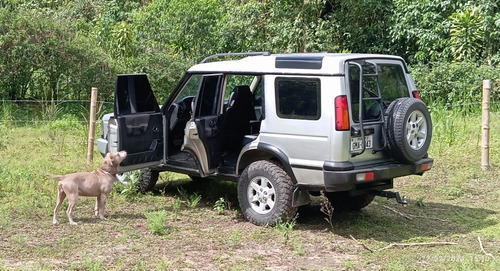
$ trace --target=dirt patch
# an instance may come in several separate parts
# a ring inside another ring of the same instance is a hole
[[[167,235],[161,236],[150,234],[144,212],[151,209],[151,201],[165,205],[165,198],[151,195],[152,199],[124,204],[120,206],[113,204],[106,221],[101,221],[93,217],[87,205],[93,202],[80,202],[74,216],[77,226],[69,225],[63,211],[60,217],[61,224],[56,226],[52,225],[50,215],[39,220],[25,219],[17,219],[11,224],[2,226],[0,236],[0,265],[8,269],[42,269],[65,270],[69,269],[88,270],[93,268],[127,270],[135,269],[212,270],[326,270],[341,270],[345,262],[355,262],[360,251],[353,241],[334,234],[327,229],[327,224],[320,222],[320,227],[298,224],[286,239],[280,230],[269,227],[259,227],[247,222],[233,212],[229,212],[224,215],[218,215],[208,206],[190,209],[185,208],[167,219],[166,224],[171,230]],[[170,215],[175,211],[167,210]]]

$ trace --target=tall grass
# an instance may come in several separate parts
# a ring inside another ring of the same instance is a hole
[[[29,126],[31,127],[41,125],[71,116],[74,120],[84,123],[88,123],[90,101],[41,101],[37,100],[19,101],[6,101],[0,100],[0,124],[6,124],[18,126]],[[97,105],[99,110],[97,113],[99,117],[108,112],[112,112],[114,106],[109,102],[101,102]]]
[[[88,171],[97,166],[100,160],[92,164],[85,163],[87,138],[87,126],[72,115],[64,115],[51,122],[26,122],[24,119],[20,120],[19,112],[14,112],[15,106],[3,104],[0,110],[3,114],[0,123],[0,213],[4,214],[0,217],[0,225],[4,218],[6,222],[9,216],[14,217],[44,217],[50,212],[55,202],[55,194],[56,181],[48,178],[45,173],[62,174],[77,171]],[[97,153],[94,157],[100,157]]]
[[[494,177],[499,168],[500,162],[500,140],[496,135],[500,130],[500,113],[491,112],[490,131],[490,158],[491,170],[485,171],[481,169],[481,115],[477,113],[472,114],[459,110],[448,110],[441,107],[432,107],[431,112],[433,127],[433,133],[431,145],[429,151],[429,156],[434,158],[434,169],[425,174],[425,182],[417,181],[414,177],[408,178],[421,184],[419,189],[423,187],[423,190],[414,191],[413,195],[423,201],[431,197],[442,198],[446,200],[459,200],[472,194],[481,194],[484,199],[498,200],[497,195],[488,193],[488,189],[494,190],[496,181]]]
[[[90,260],[80,253],[82,247],[91,247],[107,238],[135,251],[137,243],[146,251],[166,247],[168,252],[174,251],[183,239],[196,240],[223,246],[219,250],[258,256],[251,259],[258,269],[265,269],[265,258],[259,257],[262,244],[270,243],[293,248],[292,255],[296,258],[303,255],[309,259],[324,256],[317,251],[337,251],[336,256],[356,254],[343,266],[356,269],[409,270],[419,269],[440,270],[498,270],[498,261],[478,262],[475,257],[483,256],[477,245],[477,235],[482,237],[486,251],[497,256],[500,237],[498,213],[500,209],[496,203],[500,200],[498,177],[500,161],[500,138],[495,136],[500,130],[500,113],[491,113],[490,171],[480,169],[480,149],[481,115],[436,108],[431,108],[434,127],[429,156],[435,159],[433,169],[424,175],[399,178],[395,181],[395,189],[410,196],[410,204],[405,207],[396,206],[395,202],[379,199],[361,212],[332,216],[328,226],[322,218],[303,212],[297,220],[272,228],[282,235],[277,240],[265,229],[250,227],[242,220],[226,216],[210,215],[214,212],[199,200],[212,196],[216,200],[226,195],[213,193],[210,181],[205,187],[208,192],[198,194],[190,190],[180,190],[174,185],[164,185],[173,192],[154,196],[148,195],[129,200],[135,194],[119,193],[119,184],[111,195],[107,209],[115,214],[107,222],[83,223],[81,228],[52,227],[50,217],[56,201],[56,181],[46,177],[45,173],[62,174],[79,171],[89,171],[98,167],[101,161],[97,152],[93,163],[86,163],[86,142],[87,128],[84,123],[72,121],[79,118],[73,114],[59,115],[54,122],[39,122],[34,125],[16,123],[17,117],[11,117],[11,122],[0,120],[0,234],[7,229],[12,233],[19,231],[24,233],[3,239],[17,251],[28,251],[25,247],[36,247],[39,254],[23,255],[22,262],[42,260],[46,258],[67,259],[67,255],[81,255],[72,267],[76,269],[120,269],[119,265],[112,268],[114,263],[125,259],[107,254],[114,261]],[[80,236],[96,231],[95,238],[84,243],[82,239],[67,241],[66,250],[60,250],[60,243],[52,243],[52,239],[40,244],[32,244],[31,238],[37,240],[22,223],[33,223],[34,228],[43,225],[41,232],[50,231],[54,235]],[[351,234],[358,240],[375,250],[394,242],[454,241],[460,245],[447,247],[414,247],[389,249],[369,254],[348,238]],[[81,197],[80,208],[89,208],[84,212],[75,212],[81,216],[92,217],[93,199]],[[157,257],[158,254],[133,258],[132,264],[140,265]],[[459,263],[440,262],[450,255],[458,255],[466,260]],[[414,217],[410,221],[381,206],[386,205]],[[183,269],[182,262],[171,257],[167,259],[173,269]],[[193,183],[176,176],[166,181],[187,183],[183,188]],[[0,111],[8,117],[16,114],[14,106]],[[199,251],[199,255],[217,258],[216,255]],[[234,235],[228,235],[223,226],[230,226]],[[261,244],[251,243],[258,239],[267,241]],[[248,230],[257,234],[247,238]],[[126,260],[136,254],[126,253]],[[231,182],[227,189],[236,189]],[[152,235],[141,233],[143,228]],[[235,257],[228,257],[229,262],[235,261]],[[169,236],[176,243],[170,245]],[[43,256],[42,249],[51,256]],[[323,231],[330,226],[334,231]],[[181,208],[186,204],[194,208]],[[108,251],[106,242],[101,244]],[[221,220],[223,227],[216,226]],[[10,251],[6,248],[1,256]],[[75,241],[80,243],[70,247]]]
[[[100,156],[96,151],[94,163],[90,164],[85,163],[87,136],[87,126],[77,116],[70,114],[59,116],[56,120],[49,122],[42,122],[35,125],[24,124],[19,126],[16,122],[19,113],[16,105],[5,103],[0,105],[1,118],[0,126],[0,213],[16,215],[46,215],[55,200],[55,181],[48,179],[44,173],[63,174],[76,171],[87,171],[92,170],[100,164]],[[443,183],[440,187],[442,193],[451,197],[458,197],[473,189],[471,182],[476,177],[488,177],[480,169],[480,152],[481,118],[479,114],[466,114],[457,110],[450,110],[436,107],[431,109],[433,124],[433,136],[429,155],[435,159],[434,167],[439,170],[432,170],[428,173],[435,183]],[[500,113],[491,113],[491,126],[490,159],[494,172],[500,164],[500,140],[495,136],[500,130]],[[198,195],[184,195],[186,201],[196,206],[199,201]],[[17,208],[11,208],[12,204],[16,204]]]
[[[480,164],[480,159],[481,137],[482,122],[480,114],[465,114],[457,110],[446,110],[442,108],[433,108],[431,112],[433,127],[433,135],[430,150],[429,152],[443,159],[451,158],[457,160],[455,164],[466,160],[468,164]],[[496,135],[500,130],[499,119],[500,121],[500,114],[494,112],[490,114],[490,150],[492,150],[490,153],[493,159],[493,163],[498,164],[498,150],[500,143]]]

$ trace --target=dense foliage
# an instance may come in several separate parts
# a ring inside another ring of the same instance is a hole
[[[258,51],[283,52],[307,52],[316,51],[383,53],[402,55],[412,67],[419,88],[428,102],[447,105],[477,102],[482,80],[488,78],[497,81],[500,37],[500,6],[494,1],[446,0],[442,1],[420,0],[191,0],[0,0],[0,99],[25,99],[48,100],[88,98],[91,85],[99,87],[102,100],[112,100],[114,74],[142,72],[147,73],[157,94],[164,98],[174,86],[186,68],[211,54],[225,52]]]

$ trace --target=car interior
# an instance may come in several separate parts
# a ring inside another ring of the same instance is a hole
[[[181,150],[184,140],[185,125],[193,118],[209,115],[218,115],[216,126],[217,134],[217,140],[211,140],[209,149],[218,151],[211,151],[213,155],[217,155],[220,160],[219,167],[228,170],[235,168],[238,155],[244,145],[256,138],[260,129],[260,123],[264,115],[262,107],[262,91],[261,76],[246,76],[246,81],[237,75],[225,80],[224,93],[213,90],[202,90],[203,87],[222,88],[216,84],[202,86],[201,82],[196,92],[189,89],[181,90],[176,100],[168,107],[168,150],[167,159],[175,165],[193,168],[197,166],[191,154]],[[184,97],[183,92],[188,93],[189,96]],[[193,87],[186,83],[185,88]],[[204,79],[193,78],[199,82]],[[215,100],[213,96],[221,97]]]

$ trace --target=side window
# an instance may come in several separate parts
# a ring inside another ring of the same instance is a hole
[[[199,89],[198,96],[196,97],[194,117],[202,116],[206,116],[217,115],[220,103],[219,104],[222,89],[223,75],[208,75],[203,77]]]
[[[254,105],[257,106],[261,106],[264,104],[263,101],[264,97],[263,96],[263,79],[264,78],[260,77],[258,78],[257,79],[256,86],[254,90]]]
[[[318,120],[321,116],[321,86],[319,78],[301,78],[279,77],[275,80],[276,98],[276,106],[277,114],[280,118],[295,119]]]
[[[137,74],[135,75],[118,75],[116,78],[116,83],[115,96],[117,97],[115,105],[115,111],[117,115],[123,115],[148,112],[159,112],[160,110],[146,75],[144,74]]]
[[[351,101],[351,108],[354,122],[359,122],[360,106],[360,94],[363,99],[362,117],[364,121],[374,121],[379,119],[381,115],[381,110],[379,102],[375,99],[369,99],[378,97],[379,86],[383,102],[388,106],[393,101],[398,98],[410,96],[404,73],[403,66],[396,64],[374,64],[373,62],[361,61],[361,62],[349,64],[349,81]]]
[[[202,75],[196,74],[190,77],[187,83],[186,83],[181,91],[176,98],[175,103],[179,103],[188,97],[193,97],[193,98],[197,95],[202,77]]]

